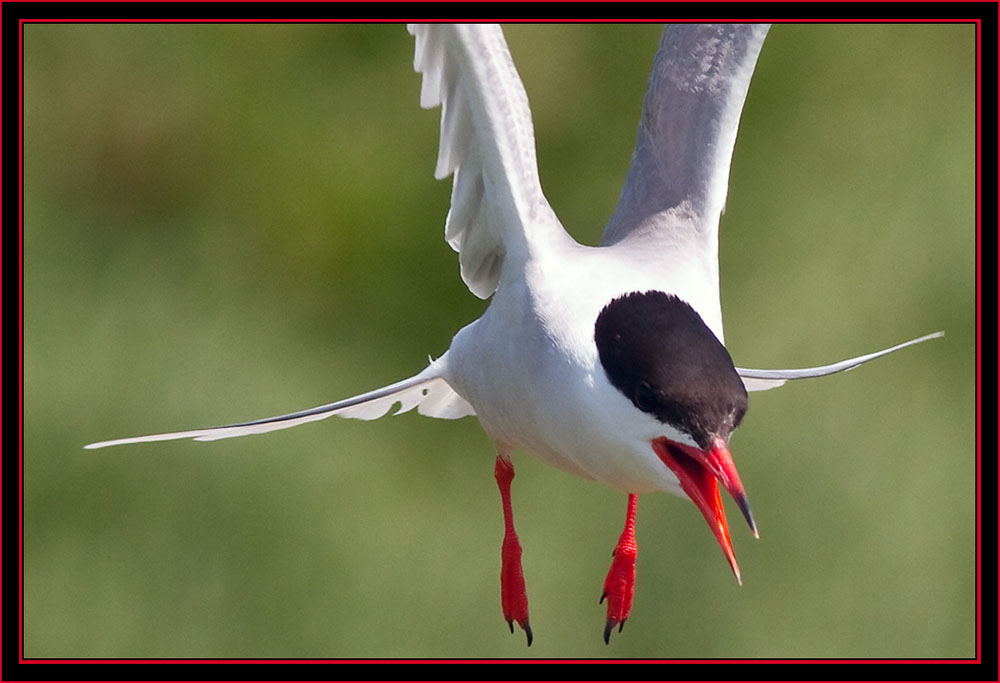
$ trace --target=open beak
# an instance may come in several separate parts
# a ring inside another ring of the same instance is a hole
[[[683,444],[664,437],[652,440],[652,446],[657,455],[677,477],[683,490],[699,509],[710,526],[725,554],[737,579],[741,583],[739,569],[735,558],[725,514],[717,484],[721,483],[739,506],[754,536],[759,537],[744,489],[725,441],[718,437],[713,438],[708,449],[704,450]]]

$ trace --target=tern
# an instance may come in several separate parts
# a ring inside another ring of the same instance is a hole
[[[638,494],[662,490],[692,501],[707,521],[738,581],[740,577],[718,485],[736,501],[753,535],[757,526],[727,443],[747,411],[748,392],[775,388],[786,381],[834,374],[944,333],[937,332],[873,353],[827,365],[802,369],[759,370],[736,367],[724,345],[718,270],[718,232],[739,120],[757,59],[769,27],[765,24],[680,24],[664,28],[645,95],[633,157],[618,202],[598,246],[583,246],[569,235],[546,200],[539,181],[529,102],[499,25],[424,24],[407,27],[415,39],[414,69],[421,74],[420,106],[442,108],[436,178],[453,177],[450,209],[445,220],[445,240],[459,255],[461,277],[474,295],[491,301],[481,317],[458,331],[446,352],[413,377],[344,400],[293,413],[236,424],[93,443],[85,448],[186,438],[205,441],[270,432],[336,416],[368,420],[415,409],[424,416],[451,419],[475,415],[495,446],[494,474],[501,496],[505,532],[501,552],[501,601],[503,616],[513,634],[515,621],[532,643],[526,588],[511,503],[512,451],[526,451],[558,469],[603,483],[627,494],[626,524],[615,548],[600,600],[607,600],[604,639],[622,628],[632,609],[636,571],[635,519]]]

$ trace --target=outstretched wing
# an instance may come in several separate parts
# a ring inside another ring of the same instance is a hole
[[[442,107],[439,154],[434,176],[441,179],[454,174],[451,205],[446,221],[445,238],[460,255],[461,275],[471,292],[486,299],[496,290],[504,261],[523,253],[529,230],[562,230],[543,194],[538,177],[532,122],[527,97],[499,25],[483,24],[415,24],[407,28],[416,39],[414,69],[423,75],[419,102],[423,108]]]
[[[759,391],[779,387],[789,380],[818,377],[837,373],[849,370],[867,362],[912,345],[944,336],[944,331],[939,331],[897,345],[886,349],[828,365],[801,369],[765,370],[735,368],[743,380],[747,391]]]
[[[648,240],[652,248],[667,246],[685,251],[684,258],[700,258],[711,264],[713,279],[717,282],[718,222],[725,203],[731,161],[739,120],[757,58],[770,25],[766,24],[674,24],[664,28],[645,95],[634,154],[617,206],[603,234],[602,245]]]
[[[420,102],[424,108],[442,105],[441,140],[435,176],[442,178],[454,174],[451,208],[446,223],[446,239],[459,253],[463,278],[473,292],[486,299],[496,288],[505,257],[522,249],[528,229],[561,229],[557,221],[537,219],[554,217],[538,182],[531,118],[525,91],[515,69],[500,28],[495,25],[410,25],[408,29],[416,38],[414,69],[423,74]],[[441,378],[445,356],[414,377],[364,394],[303,411],[237,424],[104,441],[85,446],[91,449],[114,445],[190,438],[205,441],[269,432],[335,416],[368,419],[380,418],[399,403],[397,414],[417,407],[422,415],[451,419],[474,414],[474,409]]]

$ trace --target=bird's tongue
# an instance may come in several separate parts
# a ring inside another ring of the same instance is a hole
[[[682,488],[703,514],[724,552],[739,583],[740,575],[730,538],[728,526],[717,483],[722,483],[739,506],[755,538],[757,531],[744,489],[726,444],[721,438],[714,439],[707,451],[676,442],[665,437],[661,437],[652,441],[653,449],[666,466],[676,475]]]

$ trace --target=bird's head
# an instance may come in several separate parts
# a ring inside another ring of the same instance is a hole
[[[657,291],[624,295],[611,301],[599,314],[595,327],[595,340],[601,363],[611,384],[638,408],[668,427],[673,437],[662,435],[651,440],[650,447],[677,478],[683,490],[700,510],[717,538],[738,580],[739,574],[718,487],[720,482],[738,504],[755,536],[757,532],[744,489],[727,446],[730,435],[739,424],[747,408],[747,393],[728,352],[692,307],[677,297]]]

